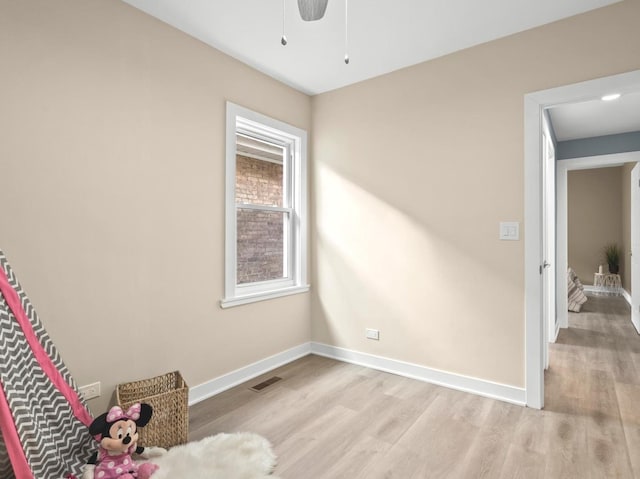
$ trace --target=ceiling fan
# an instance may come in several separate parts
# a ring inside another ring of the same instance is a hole
[[[297,0],[299,10],[301,17],[304,21],[315,21],[320,19],[324,16],[328,2],[328,0]]]
[[[301,17],[304,21],[317,21],[323,17],[327,8],[328,0],[297,0],[299,10]],[[345,50],[344,63],[348,65],[350,61],[348,53],[348,0],[345,0]],[[283,14],[282,28],[281,45],[286,46],[288,42],[285,33],[285,0],[283,0],[283,6],[282,10]]]

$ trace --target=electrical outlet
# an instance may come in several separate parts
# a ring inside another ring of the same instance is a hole
[[[379,340],[379,330],[366,328],[366,338],[375,340]]]
[[[83,396],[85,400],[95,398],[100,396],[100,382],[96,382],[94,383],[79,387],[79,391]]]

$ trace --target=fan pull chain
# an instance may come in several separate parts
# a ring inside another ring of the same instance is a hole
[[[345,64],[349,65],[348,44],[348,0],[345,0],[345,55],[344,60]]]
[[[285,33],[285,0],[283,0],[282,5],[282,29],[281,44],[284,46],[288,45],[287,44],[287,39]]]

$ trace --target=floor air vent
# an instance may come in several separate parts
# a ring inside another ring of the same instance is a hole
[[[257,392],[260,392],[269,386],[282,379],[282,378],[275,376],[274,376],[256,385],[251,387],[250,389]]]

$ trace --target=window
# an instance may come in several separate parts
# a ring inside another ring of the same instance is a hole
[[[306,132],[302,130],[228,102],[227,107],[226,163],[225,297],[221,303],[223,308],[280,296],[308,291],[306,272]]]

